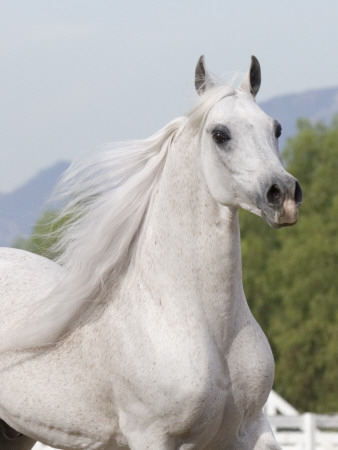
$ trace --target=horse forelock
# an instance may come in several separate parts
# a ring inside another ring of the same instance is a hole
[[[208,115],[213,106],[224,98],[235,94],[235,89],[232,84],[226,85],[216,84],[205,91],[201,96],[200,94],[199,100],[196,105],[187,115],[188,120],[191,125],[202,130],[203,126]]]

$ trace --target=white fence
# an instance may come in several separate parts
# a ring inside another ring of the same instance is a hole
[[[282,446],[283,450],[338,450],[338,415],[319,415],[311,413],[307,413],[300,415],[297,410],[274,391],[272,391],[264,408],[264,411],[273,429],[277,441]]]
[[[318,415],[310,413],[306,413],[298,416],[284,416],[280,415],[267,417],[274,431],[276,439],[284,450],[338,450],[338,415]]]

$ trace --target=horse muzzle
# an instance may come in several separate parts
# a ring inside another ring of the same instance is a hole
[[[258,199],[257,204],[258,208],[261,210],[263,219],[273,228],[279,228],[293,225],[297,222],[298,214],[298,209],[302,202],[302,190],[299,183],[295,178],[288,174],[288,176],[282,180],[275,181],[265,190],[265,194]]]

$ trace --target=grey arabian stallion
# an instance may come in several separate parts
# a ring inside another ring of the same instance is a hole
[[[279,123],[265,114],[255,102],[261,79],[259,61],[252,56],[250,71],[237,89],[215,83],[208,74],[202,56],[197,64],[195,82],[200,101],[188,114],[173,121],[148,139],[108,147],[73,164],[61,181],[60,196],[68,199],[60,215],[73,218],[65,228],[58,246],[59,260],[54,262],[21,250],[2,249],[0,253],[0,289],[1,295],[0,384],[1,450],[29,450],[37,440],[60,449],[113,450],[193,450],[275,450],[279,449],[262,409],[273,384],[274,362],[268,341],[249,310],[243,290],[238,211],[241,207],[262,217],[270,226],[277,228],[295,224],[302,195],[299,182],[283,168],[278,149]]]

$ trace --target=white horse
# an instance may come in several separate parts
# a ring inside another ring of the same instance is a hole
[[[170,123],[151,138],[107,149],[100,154],[75,164],[64,177],[62,193],[70,197],[62,214],[72,218],[61,240],[59,264],[30,253],[13,249],[2,249],[0,256],[1,327],[0,390],[0,450],[29,450],[37,440],[53,447],[70,450],[79,449],[188,450],[192,449],[273,450],[280,449],[262,412],[273,382],[274,362],[267,339],[251,314],[243,292],[238,211],[241,207],[263,217],[270,226],[277,228],[295,223],[302,194],[298,181],[284,170],[278,150],[279,123],[266,115],[254,101],[260,86],[260,67],[256,58],[252,57],[250,70],[238,89],[215,84],[207,73],[202,56],[197,64],[195,84],[200,97],[197,106],[185,116]]]

